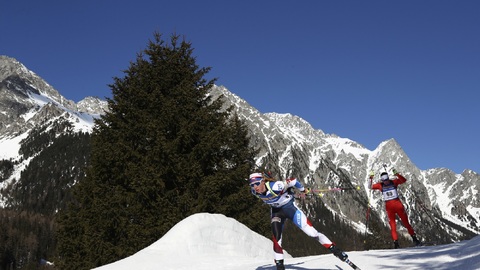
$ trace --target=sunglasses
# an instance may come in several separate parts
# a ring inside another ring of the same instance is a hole
[[[261,183],[261,181],[257,181],[259,182],[254,182],[250,184],[250,187],[253,188],[260,185]]]
[[[388,175],[386,174],[385,174],[381,176],[381,180],[383,180],[384,181],[389,179]]]

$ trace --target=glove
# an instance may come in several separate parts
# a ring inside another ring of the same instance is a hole
[[[372,171],[374,170],[370,171],[369,176],[370,179],[373,179],[374,175],[374,171]]]
[[[309,194],[310,192],[311,194],[311,188],[305,188],[304,191],[305,195]]]
[[[397,170],[394,168],[392,168],[392,172],[394,176],[395,175],[398,174]]]

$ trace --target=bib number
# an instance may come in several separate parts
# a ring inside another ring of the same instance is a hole
[[[383,191],[383,195],[384,201],[386,201],[398,198],[398,193],[396,189],[388,189]]]

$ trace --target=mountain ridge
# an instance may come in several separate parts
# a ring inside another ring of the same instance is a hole
[[[375,150],[370,150],[355,141],[332,134],[326,134],[320,130],[314,130],[310,124],[299,117],[288,114],[267,113],[262,114],[239,97],[229,91],[223,86],[215,86],[212,95],[216,97],[225,96],[227,106],[234,105],[238,114],[249,123],[250,133],[271,141],[260,143],[260,152],[256,163],[261,164],[270,159],[275,159],[275,163],[280,164],[277,174],[283,177],[292,177],[292,172],[299,171],[293,175],[299,177],[311,185],[307,179],[317,179],[313,184],[341,184],[341,180],[322,182],[321,180],[329,179],[329,172],[322,172],[318,165],[328,158],[335,164],[335,169],[339,169],[349,175],[350,181],[361,186],[363,192],[367,193],[367,177],[370,170],[374,170],[377,176],[384,171],[383,164],[388,164],[388,169],[394,167],[410,180],[399,189],[404,193],[406,203],[419,209],[417,215],[425,215],[427,209],[452,222],[463,224],[470,232],[479,234],[480,208],[480,201],[475,194],[479,194],[480,176],[475,172],[466,168],[460,175],[446,168],[434,168],[424,171],[418,169],[394,138],[381,142]],[[470,196],[465,196],[460,190],[451,188],[452,192],[445,194],[446,189],[441,189],[437,183],[460,183],[471,188],[467,191]],[[371,196],[375,209],[386,220],[382,205],[380,196]],[[300,169],[294,169],[295,165],[288,157],[297,156],[300,161],[304,161]],[[284,133],[283,138],[272,145],[273,138],[281,137],[280,133]],[[429,195],[435,195],[436,200],[432,202]],[[438,223],[431,225],[438,227]],[[361,221],[359,216],[356,221]],[[267,153],[273,153],[269,157]]]
[[[306,120],[291,114],[267,113],[263,114],[223,86],[214,86],[209,93],[213,99],[222,98],[224,102],[224,109],[232,107],[234,112],[246,123],[250,133],[251,143],[260,150],[256,160],[257,166],[266,166],[277,178],[297,177],[303,180],[307,186],[319,188],[345,186],[360,188],[352,192],[335,193],[326,194],[314,202],[323,204],[331,211],[339,214],[345,222],[355,223],[358,231],[362,230],[367,202],[371,202],[373,210],[387,227],[381,196],[369,193],[367,178],[369,171],[373,170],[377,176],[384,170],[383,164],[388,164],[388,170],[394,167],[410,180],[399,188],[408,209],[414,227],[418,228],[419,234],[430,240],[435,238],[435,231],[442,230],[451,235],[446,237],[441,241],[457,241],[463,239],[468,235],[480,233],[480,202],[479,195],[480,175],[468,169],[458,175],[446,168],[434,168],[423,171],[416,167],[394,138],[380,143],[376,149],[370,151],[360,143],[315,129]],[[35,128],[44,127],[44,132],[54,126],[62,126],[56,131],[58,135],[65,132],[91,132],[96,118],[100,117],[108,108],[108,102],[95,97],[87,97],[77,103],[66,99],[57,91],[15,59],[0,55],[0,159],[13,160],[15,171],[1,177],[0,188],[4,189],[21,181],[21,172],[27,168],[31,159],[26,159],[18,152],[24,139],[29,136]],[[6,205],[6,195],[2,192],[0,199],[1,205]],[[401,234],[407,234],[403,228],[399,228]]]

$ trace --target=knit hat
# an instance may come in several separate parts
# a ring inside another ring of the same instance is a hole
[[[252,183],[261,181],[265,178],[263,178],[263,174],[261,173],[252,173],[251,175],[250,173],[249,180],[249,184]]]

